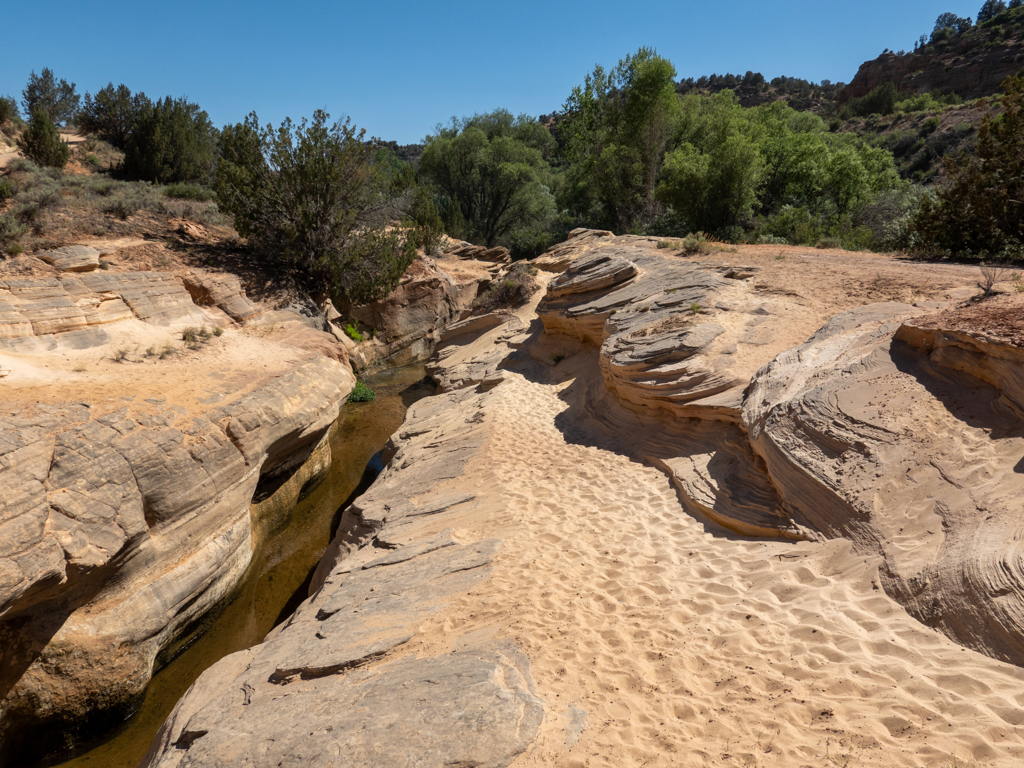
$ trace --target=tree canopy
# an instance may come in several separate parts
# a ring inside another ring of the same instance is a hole
[[[564,118],[558,129],[563,158],[570,166],[564,203],[578,215],[619,230],[639,229],[648,224],[660,213],[660,206],[654,195],[666,145],[672,133],[679,110],[674,81],[676,70],[670,62],[649,48],[640,48],[635,55],[628,55],[610,72],[598,64],[581,86],[576,86],[563,106]]]
[[[514,117],[506,109],[462,119],[453,118],[449,126],[438,126],[434,135],[428,136],[419,169],[423,179],[437,188],[446,199],[448,210],[447,223],[456,230],[462,221],[467,236],[491,246],[514,229],[533,226],[554,215],[556,208],[550,187],[552,180],[546,156],[553,151],[554,143],[549,131],[536,120],[525,116]]]
[[[44,68],[39,76],[32,70],[23,95],[24,114],[31,116],[37,107],[43,109],[56,125],[65,125],[74,120],[78,110],[80,98],[76,92],[74,83],[69,83],[64,79],[57,81],[52,71],[48,68]]]
[[[131,178],[161,183],[189,182],[210,183],[213,179],[218,153],[218,136],[205,111],[186,99],[166,97],[153,104],[141,103],[137,117],[132,125],[125,148],[123,172]]]
[[[95,98],[87,92],[83,104],[76,121],[78,126],[83,132],[95,135],[116,147],[123,149],[127,147],[136,123],[142,115],[152,109],[152,102],[142,93],[133,94],[124,84],[114,87],[112,83],[109,84],[96,93]]]

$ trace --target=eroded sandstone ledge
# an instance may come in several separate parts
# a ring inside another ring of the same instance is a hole
[[[474,317],[448,328],[429,367],[442,393],[414,406],[390,447],[391,464],[374,486],[353,505],[315,580],[312,598],[262,645],[219,662],[185,695],[150,751],[146,766],[213,766],[241,758],[260,768],[294,758],[308,765],[455,764],[535,766],[581,762],[714,765],[726,751],[751,764],[812,765],[855,750],[870,765],[911,765],[964,753],[1002,767],[1017,764],[1024,752],[1018,731],[1021,669],[969,652],[917,622],[924,621],[962,644],[1020,665],[1016,531],[1021,435],[1013,348],[930,328],[929,320],[943,297],[916,305],[892,301],[837,307],[773,283],[764,266],[734,267],[666,253],[648,238],[579,233],[544,257],[556,273],[536,311]]]

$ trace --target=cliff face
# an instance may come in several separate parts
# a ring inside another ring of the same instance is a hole
[[[223,332],[218,350],[196,348],[161,364],[126,345],[120,371],[100,375],[51,369],[68,367],[72,353],[102,371],[118,342],[161,334],[172,339],[186,324],[228,325],[260,314],[231,276],[93,273],[59,278],[9,279],[0,283],[0,352],[7,374],[2,385],[7,412],[0,421],[0,718],[0,755],[30,757],[41,742],[58,748],[60,735],[72,742],[101,723],[115,723],[129,713],[146,687],[159,653],[182,641],[242,578],[264,532],[282,522],[264,519],[251,501],[261,477],[321,472],[330,462],[325,436],[355,380],[349,368],[334,359],[243,337],[236,328]],[[259,354],[278,355],[273,375],[252,374],[254,368],[267,370]],[[220,392],[201,391],[203,381],[220,383]],[[176,368],[186,381],[164,379]],[[317,334],[293,315],[291,324]],[[190,382],[199,389],[185,396]],[[76,391],[81,401],[64,399]]]
[[[1018,8],[1006,12],[989,24],[976,27],[942,42],[930,43],[919,50],[902,56],[892,53],[884,53],[875,59],[862,64],[856,75],[837,97],[839,103],[864,95],[885,82],[893,82],[902,93],[923,93],[936,91],[942,94],[954,93],[966,100],[989,96],[1000,91],[1000,85],[1006,77],[1017,74],[1024,65],[1024,13]]]

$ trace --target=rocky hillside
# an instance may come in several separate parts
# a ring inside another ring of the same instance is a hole
[[[1018,73],[1024,65],[1024,6],[1005,11],[986,23],[976,26],[961,34],[946,36],[940,35],[914,52],[901,54],[886,52],[875,59],[862,64],[856,75],[837,97],[839,103],[863,96],[885,82],[893,82],[902,93],[925,93],[956,94],[967,101],[999,92],[1001,82],[1007,77]]]

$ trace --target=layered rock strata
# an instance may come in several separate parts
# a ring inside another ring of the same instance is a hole
[[[179,407],[126,407],[93,419],[86,404],[39,409],[39,415],[5,419],[0,431],[0,483],[13,491],[0,502],[0,687],[3,729],[0,738],[7,752],[30,744],[33,730],[87,732],[91,721],[116,721],[129,713],[144,690],[160,653],[180,640],[239,583],[260,541],[255,532],[269,530],[281,521],[259,520],[249,509],[260,478],[293,472],[316,452],[315,464],[322,469],[329,462],[324,439],[355,379],[349,370],[333,360],[319,357],[229,405],[196,416]]]
[[[666,471],[690,511],[741,534],[801,538],[842,537],[883,558],[884,588],[920,620],[964,644],[1016,664],[1024,664],[1024,550],[1020,542],[1020,498],[1024,497],[1022,399],[1024,357],[1018,344],[948,327],[956,319],[944,315],[921,320],[927,309],[887,302],[858,307],[829,319],[805,342],[779,353],[776,339],[786,337],[786,313],[796,307],[786,295],[759,300],[754,269],[714,267],[656,252],[648,239],[581,233],[579,251],[565,272],[552,281],[538,311],[547,333],[568,335],[600,347],[598,357],[606,391],[627,408],[664,413],[665,426],[641,453],[646,460]]]
[[[461,479],[486,437],[480,396],[467,388],[415,404],[393,442],[392,462],[372,488],[347,510],[337,537],[314,582],[314,595],[260,646],[225,658],[204,673],[167,719],[143,766],[217,766],[240,761],[258,768],[296,761],[310,765],[457,765],[506,766],[531,744],[543,719],[543,706],[534,694],[527,658],[511,642],[467,636],[444,655],[413,655],[411,642],[423,622],[463,594],[485,583],[502,548],[500,539],[468,540],[454,531],[466,514],[484,514],[499,501],[486,495],[444,493],[444,482]],[[453,412],[477,412],[477,419],[452,419]]]
[[[489,277],[479,271],[468,273],[447,267],[428,257],[423,257],[414,262],[403,276],[397,288],[382,301],[352,308],[351,313],[357,329],[368,339],[358,344],[353,343],[344,331],[335,326],[335,334],[348,345],[351,361],[360,371],[407,364],[427,359],[432,354],[438,339],[448,325],[460,319],[469,308],[483,286],[489,282]]]
[[[1013,344],[979,335],[909,304],[874,304],[828,318],[794,293],[768,291],[752,269],[728,269],[660,252],[652,240],[583,234],[566,276],[552,280],[538,319],[531,310],[469,318],[447,330],[429,367],[444,393],[416,404],[388,448],[389,469],[346,513],[340,533],[317,572],[310,600],[263,644],[211,667],[180,703],[151,749],[145,765],[289,764],[564,765],[577,763],[713,765],[733,758],[745,764],[816,765],[856,753],[866,765],[942,764],[959,755],[1008,768],[1022,759],[1019,694],[1023,671],[956,645],[908,616],[881,588],[908,606],[966,599],[935,578],[908,599],[898,591],[928,562],[947,573],[957,562],[932,550],[930,503],[957,504],[947,523],[983,545],[973,562],[995,542],[954,488],[929,485],[933,454],[942,472],[981,498],[985,485],[949,472],[959,440],[950,426],[962,417],[930,380],[943,359],[947,377],[985,371],[989,381],[1006,380],[992,359],[1014,360]],[[978,584],[975,632],[991,632],[1001,599]],[[701,388],[713,377],[747,383],[728,399],[708,408]],[[1000,384],[1006,396],[981,403],[1009,414],[1012,386]],[[966,418],[972,452],[989,427]],[[927,417],[934,435],[918,436],[911,420]],[[1016,426],[996,454],[1018,450]],[[1016,520],[990,496],[987,511]],[[530,685],[520,653],[528,654],[536,690]],[[719,325],[720,333],[693,334],[703,324]],[[977,392],[949,384],[971,403]],[[992,653],[976,636],[962,641]],[[689,304],[664,304],[684,292]],[[697,404],[683,396],[693,382]],[[892,537],[902,521],[907,538]]]

